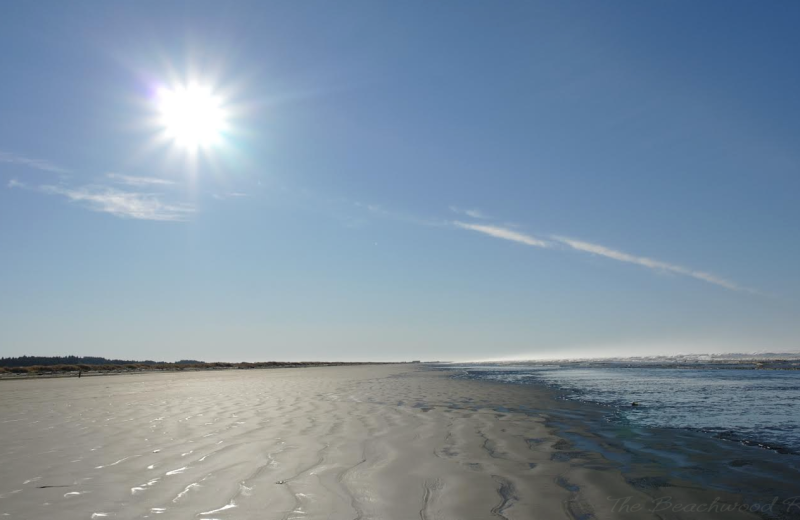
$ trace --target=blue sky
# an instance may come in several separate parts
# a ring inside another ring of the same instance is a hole
[[[5,3],[0,9],[0,122],[0,355],[75,354],[133,358],[230,360],[309,359],[471,359],[800,349],[800,145],[799,3],[698,2],[301,2],[69,2]],[[193,82],[213,92],[226,116],[217,143],[188,149],[166,135],[157,96]]]

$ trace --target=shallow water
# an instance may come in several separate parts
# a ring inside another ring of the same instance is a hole
[[[719,369],[682,369],[638,367],[632,368],[600,368],[533,366],[502,366],[483,365],[458,367],[470,378],[522,384],[542,384],[558,390],[566,399],[599,403],[609,406],[609,420],[637,426],[702,430],[724,439],[759,445],[783,452],[800,452],[800,371],[778,371]]]

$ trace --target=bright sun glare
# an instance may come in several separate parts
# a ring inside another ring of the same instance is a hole
[[[193,149],[212,146],[220,141],[226,126],[226,115],[223,109],[221,99],[214,94],[210,88],[194,84],[169,89],[162,89],[158,96],[158,106],[160,114],[160,121],[168,137],[178,144],[188,149]]]

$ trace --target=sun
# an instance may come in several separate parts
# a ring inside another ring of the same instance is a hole
[[[168,139],[189,150],[211,147],[220,142],[227,127],[227,117],[221,98],[215,95],[211,88],[196,83],[169,89],[160,89],[157,100],[159,116],[159,121]]]

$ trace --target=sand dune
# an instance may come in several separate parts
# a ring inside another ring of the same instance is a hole
[[[410,366],[374,366],[160,374],[5,382],[0,385],[0,515],[10,518],[42,519],[143,518],[256,519],[471,519],[712,518],[752,518],[749,514],[706,515],[640,511],[635,513],[615,511],[611,497],[631,497],[631,503],[650,504],[652,495],[628,483],[620,472],[596,455],[580,462],[568,455],[568,442],[554,434],[540,414],[507,412],[497,404],[532,405],[539,397],[533,389],[450,379],[441,373]],[[699,500],[721,495],[683,488],[684,498]]]

